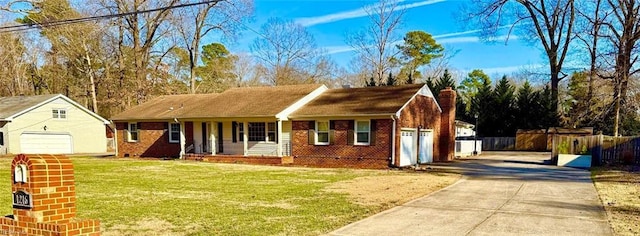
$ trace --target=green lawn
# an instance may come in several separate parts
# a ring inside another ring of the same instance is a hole
[[[75,168],[78,209],[78,218],[99,219],[102,225],[103,235],[149,235],[153,234],[174,235],[315,235],[325,233],[390,207],[397,203],[366,205],[357,204],[346,194],[325,190],[332,184],[365,176],[394,175],[419,175],[397,171],[294,168],[206,163],[179,161],[72,158]],[[6,214],[11,214],[10,173],[10,158],[1,158],[0,166],[0,184],[0,210]],[[421,173],[420,176],[428,178],[434,174]],[[453,182],[458,177],[448,176]]]

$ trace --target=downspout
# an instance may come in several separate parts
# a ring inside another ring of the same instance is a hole
[[[114,144],[115,156],[117,157],[119,156],[118,149],[118,138],[117,127],[115,123],[111,120],[110,119],[111,124],[114,124],[113,130],[114,138]]]
[[[392,142],[391,161],[391,165],[394,166],[395,166],[396,148],[396,125],[397,121],[395,115],[392,115],[391,118],[393,120],[392,129]]]

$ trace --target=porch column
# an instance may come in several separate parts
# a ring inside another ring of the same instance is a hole
[[[243,136],[243,150],[244,156],[247,156],[248,154],[248,132],[249,134],[248,122],[243,122],[243,131],[244,129]]]
[[[180,121],[182,122],[178,123],[180,124],[180,159],[183,159],[186,152],[185,149],[186,149],[185,145],[186,143],[185,126],[185,122]]]
[[[217,124],[214,122],[208,122],[209,127],[210,145],[210,150],[213,156],[214,154],[215,156],[217,147],[216,144],[216,139],[215,135],[217,130],[216,126],[213,124]]]
[[[278,119],[277,122],[277,153],[278,157],[282,157],[283,156],[283,152],[282,133],[282,124],[283,124],[282,120]]]

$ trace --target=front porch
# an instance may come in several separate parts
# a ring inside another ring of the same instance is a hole
[[[279,120],[273,118],[267,119],[257,119],[259,118],[245,119],[236,118],[232,119],[183,121],[169,125],[169,130],[170,140],[174,140],[179,141],[181,149],[180,156],[184,158],[189,157],[220,156],[231,157],[229,156],[242,157],[282,157],[291,155],[291,122]]]

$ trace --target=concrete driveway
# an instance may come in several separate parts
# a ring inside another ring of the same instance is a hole
[[[453,163],[433,165],[434,171],[456,172],[463,173],[465,177],[455,184],[435,193],[412,201],[334,231],[329,235],[608,235],[612,234],[605,213],[590,177],[590,173],[584,170],[551,166],[543,164],[550,154],[546,153],[496,152],[484,154],[475,159],[464,159]]]

